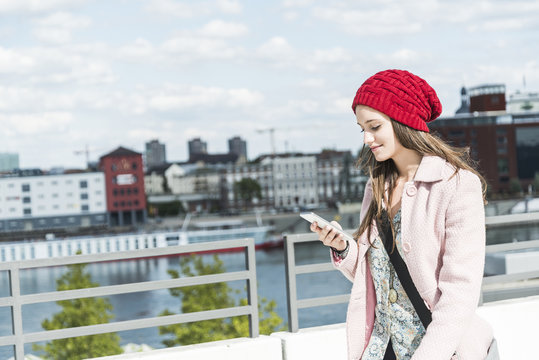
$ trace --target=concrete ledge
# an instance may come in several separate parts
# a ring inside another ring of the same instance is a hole
[[[283,359],[290,360],[305,360],[303,359],[315,360],[338,359],[347,360],[346,328],[344,323],[339,324],[310,328],[300,329],[297,333],[281,332],[271,334],[271,337],[282,339]]]
[[[531,355],[537,353],[536,344],[537,338],[536,327],[539,322],[539,296],[532,296],[529,297],[486,303],[478,309],[478,314],[490,323],[494,330],[494,336],[496,337],[501,359],[529,359]]]
[[[242,338],[199,344],[163,349],[154,350],[146,352],[125,354],[113,356],[103,357],[98,359],[117,360],[131,360],[135,359],[146,360],[164,360],[168,359],[197,360],[217,359],[222,360],[282,360],[282,353],[281,342],[279,338],[263,335],[257,338]]]

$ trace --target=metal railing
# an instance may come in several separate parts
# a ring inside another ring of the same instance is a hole
[[[319,242],[316,234],[312,233],[289,235],[285,236],[285,260],[288,318],[290,332],[297,332],[299,328],[299,317],[298,310],[328,305],[348,303],[350,294],[317,297],[298,300],[297,287],[297,275],[333,271],[337,271],[331,263],[328,253],[328,262],[305,265],[297,265],[295,257],[295,244],[313,242]],[[480,304],[485,300],[492,301],[502,298],[512,298],[539,294],[539,283],[522,284],[517,288],[492,288],[493,283],[500,285],[539,278],[539,270],[521,273],[484,277],[483,281]],[[491,227],[539,222],[539,212],[513,215],[492,216],[486,218],[486,225],[487,229]],[[539,240],[486,246],[486,253],[539,248]],[[352,234],[355,230],[344,230]]]
[[[214,319],[247,315],[249,320],[250,337],[259,336],[258,303],[256,281],[256,270],[254,238],[230,240],[149,249],[43,259],[17,261],[0,264],[0,270],[9,272],[10,288],[10,296],[0,298],[0,307],[12,307],[13,335],[0,337],[0,346],[15,346],[15,360],[24,360],[24,344],[83,336],[147,328]],[[23,305],[91,297],[105,296],[215,283],[246,279],[248,305],[189,313],[171,315],[62,329],[29,333],[23,332]],[[189,277],[165,280],[151,281],[73,290],[59,291],[21,295],[19,271],[26,269],[121,260],[131,260],[151,257],[176,255],[244,247],[246,270],[219,274]]]

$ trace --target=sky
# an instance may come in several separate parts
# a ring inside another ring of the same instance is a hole
[[[460,88],[503,82],[509,95],[518,90],[539,91],[539,2],[534,0],[503,1],[373,0],[284,0],[262,1],[220,0],[0,0],[0,152],[18,153],[22,168],[85,167],[85,148],[93,161],[121,145],[143,153],[145,142],[155,138],[166,144],[168,161],[186,161],[188,156],[187,141],[197,137],[207,142],[209,153],[228,152],[228,139],[237,135],[246,139],[249,159],[271,151],[270,134],[261,130],[274,128],[276,152],[292,151],[315,152],[327,148],[357,152],[362,145],[362,136],[351,109],[352,99],[362,82],[378,71],[392,68],[408,70],[424,78],[436,90],[443,105],[443,116],[452,116],[460,104]]]

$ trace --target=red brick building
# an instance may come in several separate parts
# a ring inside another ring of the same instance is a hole
[[[113,226],[134,225],[138,223],[144,223],[147,217],[146,210],[146,201],[144,185],[144,178],[142,154],[136,152],[122,147],[120,147],[115,150],[101,157],[99,164],[99,169],[104,172],[107,204],[107,211],[109,214],[109,223]]]

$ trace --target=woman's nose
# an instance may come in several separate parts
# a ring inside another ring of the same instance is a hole
[[[368,145],[370,145],[374,140],[374,138],[372,134],[368,132],[364,132],[364,143]]]

